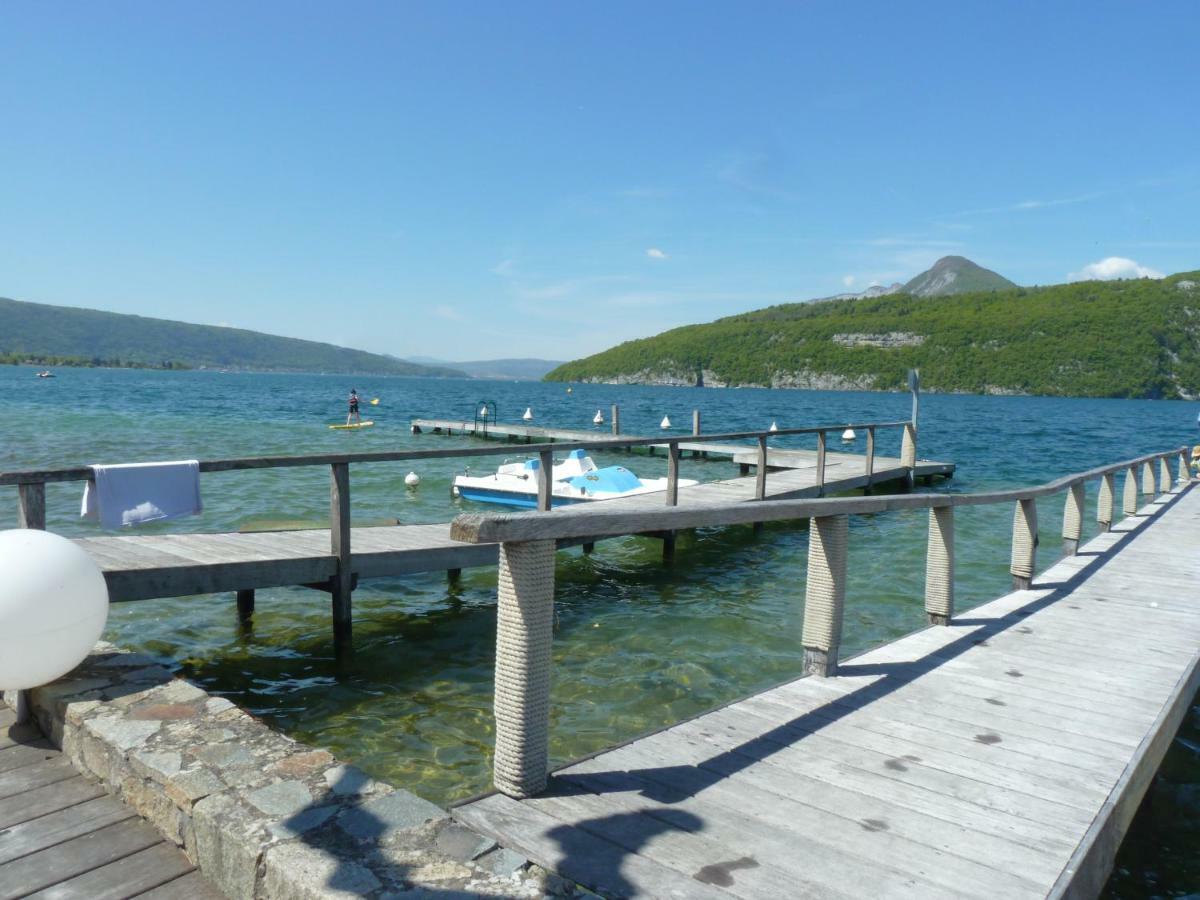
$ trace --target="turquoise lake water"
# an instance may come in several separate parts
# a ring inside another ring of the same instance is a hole
[[[657,434],[665,414],[686,434],[696,407],[710,432],[906,418],[909,396],[894,394],[577,385],[569,396],[562,385],[399,378],[61,369],[56,379],[36,379],[30,367],[0,367],[0,471],[145,460],[471,446],[470,439],[409,434],[414,417],[470,418],[482,399],[497,403],[500,421],[516,421],[531,406],[536,424],[589,429],[594,411],[619,403],[625,433]],[[496,570],[468,570],[455,586],[440,574],[364,581],[354,595],[355,657],[347,667],[334,665],[327,595],[302,588],[259,591],[253,633],[239,632],[231,594],[113,604],[107,638],[155,654],[214,693],[224,694],[292,737],[328,748],[381,778],[443,803],[486,789],[489,781]],[[569,760],[797,675],[808,530],[788,523],[764,528],[703,529],[680,537],[674,566],[663,566],[659,541],[631,538],[600,543],[591,557],[572,551],[558,554],[552,744],[555,761]],[[930,490],[969,492],[1031,484],[1120,459],[1197,441],[1195,404],[1142,401],[924,395],[921,402],[920,456],[958,463],[957,477]],[[1200,887],[1200,709],[1193,708],[1126,842],[1107,897],[1178,896]],[[853,654],[923,626],[925,512],[856,517],[852,519],[844,653]],[[313,467],[203,475],[204,512],[200,517],[146,526],[141,531],[224,531],[282,521],[327,522],[329,470]],[[492,471],[503,456],[358,465],[350,469],[354,521],[441,522],[478,507],[449,496],[454,473]],[[1011,507],[962,508],[956,517],[957,601],[962,610],[1007,592]],[[48,528],[73,536],[101,533],[99,526],[78,519],[81,483],[48,486]],[[381,403],[363,409],[378,424],[360,432],[333,432],[324,425],[343,421],[349,388]],[[1039,504],[1043,569],[1060,543],[1061,497]],[[681,476],[710,481],[738,474],[730,462],[688,459]],[[609,459],[650,477],[665,474],[664,459],[613,454]],[[0,489],[0,522],[16,523],[15,489]],[[879,454],[898,456],[898,431],[880,434]],[[403,476],[412,469],[422,477],[419,489],[406,490]],[[779,438],[772,446],[812,446],[800,438]],[[1094,532],[1094,484],[1085,527]]]

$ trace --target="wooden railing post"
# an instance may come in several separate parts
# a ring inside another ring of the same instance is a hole
[[[549,540],[501,544],[499,554],[496,661],[494,707],[496,728],[493,784],[500,792],[515,798],[534,796],[546,787],[548,770],[548,740],[553,628],[555,541]]]
[[[549,511],[552,507],[553,461],[553,451],[548,451],[539,452],[539,465],[537,477],[538,494],[537,499],[537,510],[542,511]]]
[[[1115,475],[1111,471],[1102,476],[1097,499],[1097,520],[1103,533],[1110,531],[1113,519],[1115,491]]]
[[[1154,497],[1157,493],[1154,467],[1151,461],[1145,461],[1142,465],[1142,495],[1150,497]]]
[[[868,426],[867,433],[866,455],[865,462],[865,473],[867,480],[867,484],[868,490],[873,479],[875,448],[875,430],[874,426]]]
[[[46,525],[45,510],[45,482],[32,482],[18,484],[18,528],[44,530]],[[27,690],[19,690],[10,695],[14,703],[14,711],[17,724],[27,724],[33,721],[32,702],[32,693]]]
[[[954,506],[932,507],[929,511],[929,523],[925,594],[925,608],[929,623],[933,625],[949,625],[954,611],[954,591],[955,569],[954,544]]]
[[[804,668],[806,672],[824,677],[836,674],[844,611],[848,533],[848,515],[812,518],[810,528],[807,579],[803,622],[802,645],[804,649]]]
[[[1085,496],[1085,487],[1083,483],[1078,483],[1071,486],[1065,498],[1062,532],[1064,554],[1071,556],[1076,555],[1082,534],[1082,525]]]
[[[1179,482],[1186,483],[1190,480],[1190,473],[1189,468],[1188,455],[1186,450],[1179,451],[1179,458],[1177,479]]]
[[[1125,516],[1131,516],[1137,514],[1138,504],[1138,496],[1137,471],[1135,465],[1127,468],[1124,486],[1123,499],[1123,512]]]
[[[615,437],[620,435],[620,410],[619,405],[613,404],[611,408],[611,425],[612,433]]]
[[[32,483],[22,483],[18,485],[18,527],[32,529],[44,530],[46,522],[45,515],[45,482],[34,482]]]
[[[1037,512],[1035,499],[1017,501],[1015,505],[1012,533],[1010,572],[1013,578],[1013,586],[1015,590],[1024,590],[1030,588],[1036,565],[1037,526]]]
[[[1162,494],[1171,492],[1172,482],[1169,465],[1165,456],[1159,457],[1159,490]]]
[[[825,431],[822,430],[817,432],[817,456],[815,480],[818,496],[824,496],[827,436]]]
[[[760,501],[766,498],[767,452],[767,436],[764,434],[758,436],[757,465],[756,477],[755,498]]]
[[[336,568],[330,585],[335,651],[340,654],[350,649],[352,642],[352,584],[351,529],[349,465],[343,462],[331,464],[331,488],[330,499],[331,521],[331,552],[335,559]]]
[[[666,495],[666,503],[669,507],[678,505],[678,474],[680,453],[678,441],[669,441],[668,446],[668,481]]]

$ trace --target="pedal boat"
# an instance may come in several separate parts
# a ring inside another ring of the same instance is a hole
[[[553,466],[551,485],[551,507],[650,494],[665,491],[668,485],[668,478],[642,479],[623,466],[597,467],[581,448],[570,452],[564,461]],[[529,509],[537,508],[538,473],[541,461],[530,459],[523,462],[502,464],[494,475],[480,476],[465,474],[455,476],[452,492],[463,499]],[[682,487],[698,484],[697,480],[679,479],[678,484]]]

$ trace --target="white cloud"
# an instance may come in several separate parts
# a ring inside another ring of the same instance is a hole
[[[452,321],[459,322],[466,321],[466,317],[454,307],[445,304],[435,306],[432,311],[438,317]]]
[[[851,274],[852,275],[847,275],[842,278],[842,282],[845,287],[849,288],[853,286],[856,280],[855,276]]]
[[[508,277],[515,274],[515,265],[513,259],[504,259],[490,270],[492,273],[502,277]]]
[[[1086,265],[1077,272],[1070,273],[1068,277],[1070,281],[1156,278],[1164,278],[1164,273],[1151,268],[1140,265],[1136,261],[1126,258],[1113,256],[1105,258],[1096,262]]]
[[[662,250],[654,247],[646,249],[646,253],[647,257],[658,260],[664,260],[668,258],[668,255]]]

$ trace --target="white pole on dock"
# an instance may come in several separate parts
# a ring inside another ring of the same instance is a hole
[[[692,426],[692,432],[693,436],[697,436],[701,434],[701,414],[699,409],[693,409]]]
[[[613,404],[611,408],[611,418],[612,434],[615,436],[619,436],[620,432],[620,410],[618,404]]]

